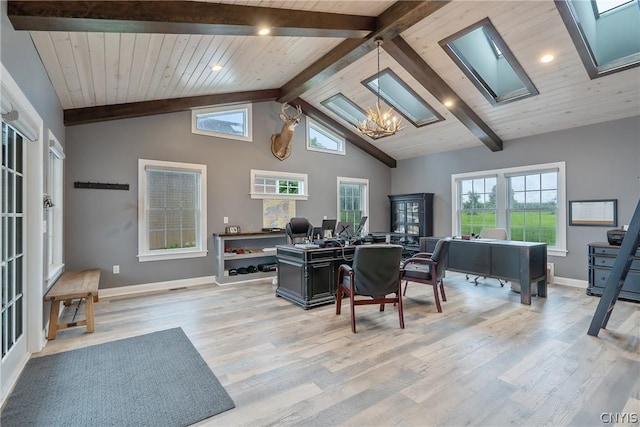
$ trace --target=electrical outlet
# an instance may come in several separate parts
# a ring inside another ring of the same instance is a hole
[[[113,274],[119,274],[120,272],[120,266],[118,265],[114,265],[113,268]]]
[[[229,222],[229,218],[225,216],[224,218],[223,216],[223,222],[224,224],[228,224]]]
[[[323,219],[327,219],[327,216],[325,215],[324,214]]]

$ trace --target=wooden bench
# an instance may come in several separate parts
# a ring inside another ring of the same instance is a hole
[[[94,331],[94,302],[98,302],[98,290],[100,275],[100,269],[89,269],[82,271],[69,271],[64,273],[49,290],[44,297],[44,301],[51,301],[51,306],[49,328],[47,338],[51,340],[56,338],[57,330],[78,326],[87,326],[87,332],[90,333]],[[85,320],[60,324],[58,322],[60,307],[60,302],[64,301],[66,305],[70,305],[73,299],[85,299]]]

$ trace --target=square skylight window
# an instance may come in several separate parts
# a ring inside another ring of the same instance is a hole
[[[431,108],[428,104],[391,70],[388,68],[375,75],[361,82],[377,96],[379,88],[380,97],[389,105],[393,107],[396,111],[415,126],[420,127],[432,123],[444,120],[444,118]]]
[[[441,46],[471,81],[494,106],[533,96],[539,93],[519,63],[488,18],[487,18],[439,42]]]
[[[638,0],[627,1],[619,0],[599,0],[591,2],[580,0],[559,0],[555,3],[583,63],[587,72],[592,79],[628,69],[640,65],[640,8]]]

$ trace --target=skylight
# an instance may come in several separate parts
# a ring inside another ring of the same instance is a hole
[[[619,7],[626,4],[634,2],[636,0],[594,0],[595,6],[596,4],[597,12],[600,14],[610,11]]]
[[[377,74],[362,82],[362,83],[376,95],[380,83],[380,96],[385,102],[391,106],[415,126],[418,127],[443,120],[445,119],[435,111],[404,82],[394,73],[388,68],[381,71],[379,77],[379,83]]]
[[[491,23],[487,18],[439,42],[441,46],[493,106],[533,96],[539,93],[532,82]]]
[[[566,26],[588,74],[592,79],[631,68],[640,65],[640,8],[637,0],[628,1],[624,0],[601,0],[590,2],[579,0],[559,0],[555,3]]]
[[[321,104],[341,118],[354,126],[359,122],[365,121],[367,118],[367,114],[354,103],[341,93],[339,93],[321,102]]]

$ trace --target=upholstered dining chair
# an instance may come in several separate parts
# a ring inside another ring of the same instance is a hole
[[[417,253],[412,257],[404,262],[403,267],[404,271],[403,278],[405,281],[405,286],[403,295],[406,295],[409,282],[414,282],[433,286],[434,295],[437,311],[442,314],[442,309],[440,301],[439,290],[443,301],[446,301],[446,296],[443,284],[443,278],[447,263],[450,238],[446,238],[438,240],[432,253],[424,252]]]
[[[352,266],[343,263],[339,268],[336,290],[336,316],[341,313],[342,300],[345,295],[349,296],[351,316],[351,331],[356,334],[355,313],[355,306],[360,305],[380,304],[380,312],[384,311],[385,304],[393,303],[398,306],[400,328],[404,328],[404,322],[401,289],[402,272],[400,267],[403,247],[399,245],[376,244],[356,246]]]

